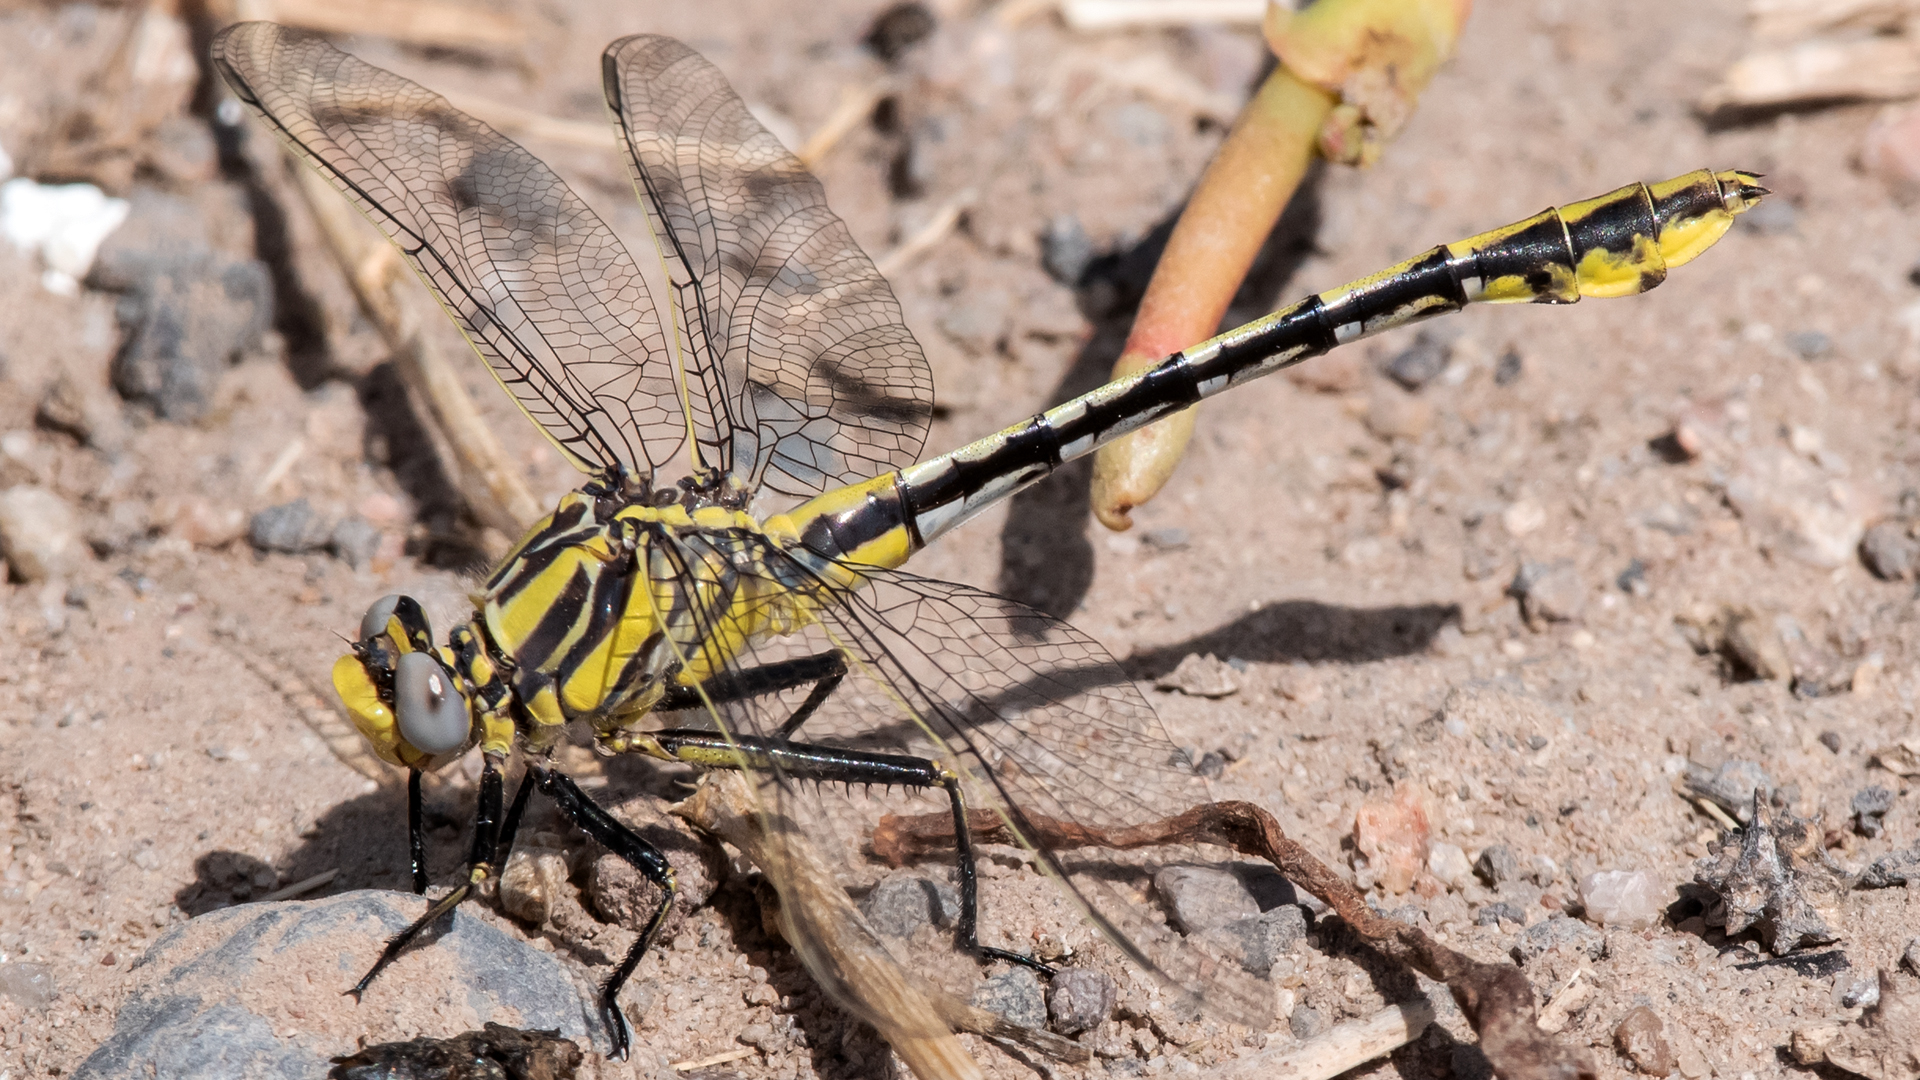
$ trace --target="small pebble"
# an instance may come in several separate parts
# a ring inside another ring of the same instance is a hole
[[[1815,330],[1804,330],[1787,334],[1783,340],[1787,348],[1802,359],[1808,361],[1817,360],[1827,355],[1832,349],[1832,341],[1828,334]]]
[[[334,527],[329,537],[327,546],[340,558],[356,570],[370,563],[382,540],[380,529],[358,516],[349,516],[338,522]]]
[[[1902,954],[1901,961],[1913,975],[1920,976],[1920,936],[1908,941]]]
[[[1840,1004],[1843,1009],[1862,1008],[1870,1009],[1878,1005],[1881,997],[1879,979],[1872,975],[1855,979],[1841,996]]]
[[[1193,934],[1223,927],[1236,920],[1261,914],[1258,902],[1239,876],[1228,871],[1203,866],[1170,866],[1160,870],[1153,878],[1154,889],[1174,925],[1184,933]]]
[[[1392,801],[1365,802],[1355,813],[1354,838],[1358,853],[1364,861],[1366,874],[1373,882],[1391,893],[1404,893],[1411,887],[1425,864],[1428,851],[1430,826],[1426,812],[1413,784],[1400,786]]]
[[[0,997],[11,1001],[24,1010],[31,1011],[42,1009],[53,1001],[56,991],[51,970],[43,963],[17,962],[0,963]]]
[[[1279,958],[1305,937],[1306,925],[1303,909],[1296,905],[1284,905],[1262,913],[1236,919],[1208,933],[1208,938],[1226,946],[1225,952],[1238,955],[1241,966],[1255,976],[1266,977]]]
[[[1047,1004],[1053,1031],[1071,1037],[1096,1028],[1111,1016],[1117,1003],[1117,987],[1113,979],[1101,971],[1087,968],[1069,968],[1059,971],[1051,981]]]
[[[1523,871],[1519,858],[1507,846],[1495,844],[1484,849],[1474,865],[1474,871],[1488,886],[1496,888],[1521,879]]]
[[[1578,888],[1588,918],[1604,926],[1641,930],[1657,924],[1667,903],[1671,901],[1673,890],[1664,886],[1652,873],[1645,871],[1604,871],[1590,874],[1581,879]]]
[[[1601,933],[1588,925],[1563,914],[1556,914],[1526,929],[1510,951],[1515,961],[1524,964],[1554,948],[1564,945],[1575,947],[1591,960],[1599,960],[1605,951],[1605,938]]]
[[[959,905],[958,894],[952,887],[923,877],[902,874],[888,877],[875,886],[859,904],[862,914],[875,931],[896,938],[910,938],[920,927],[932,924],[948,926],[957,918]]]
[[[770,1025],[762,1023],[751,1023],[744,1026],[736,1036],[737,1041],[744,1045],[756,1048],[766,1048],[779,1045]]]
[[[1627,1058],[1638,1072],[1652,1076],[1665,1077],[1674,1072],[1677,1066],[1673,1052],[1664,1034],[1661,1020],[1649,1007],[1641,1006],[1629,1012],[1616,1027],[1614,1034],[1615,1045],[1621,1055]]]
[[[1526,923],[1525,910],[1518,905],[1507,901],[1499,901],[1482,906],[1475,914],[1474,920],[1476,925],[1487,926],[1496,926],[1502,922],[1511,922],[1519,924],[1524,927]]]
[[[1494,374],[1494,381],[1497,386],[1506,387],[1519,380],[1525,371],[1523,357],[1517,349],[1509,348],[1501,356],[1497,362]]]
[[[1894,805],[1894,793],[1886,787],[1879,785],[1872,785],[1858,792],[1852,797],[1850,809],[1854,818],[1854,829],[1868,838],[1878,838],[1885,830],[1884,816]]]
[[[1643,598],[1652,594],[1652,589],[1646,578],[1646,566],[1642,560],[1636,558],[1631,560],[1628,565],[1615,579],[1616,587],[1632,596]]]
[[[20,581],[32,583],[63,575],[86,556],[75,511],[67,501],[51,490],[33,485],[18,485],[0,492],[0,553]]]
[[[508,913],[536,927],[546,926],[552,911],[552,905],[568,875],[568,866],[564,853],[555,849],[538,847],[529,844],[516,847],[502,871],[498,883],[498,893],[501,905]]]
[[[1045,1027],[1048,1015],[1046,1001],[1037,974],[1024,967],[1015,967],[984,980],[971,996],[971,1004],[999,1015],[1020,1026],[1037,1029]]]
[[[1586,589],[1572,563],[1565,561],[1550,563],[1524,562],[1510,585],[1509,594],[1520,600],[1523,616],[1531,627],[1538,629],[1548,623],[1575,621],[1583,614],[1586,598]]]
[[[300,553],[314,550],[326,544],[332,533],[305,498],[258,511],[249,522],[248,537],[253,547],[261,551],[291,553]]]
[[[1154,687],[1159,690],[1176,691],[1189,696],[1213,699],[1229,696],[1240,690],[1238,675],[1227,663],[1210,654],[1188,654],[1173,671],[1155,680]]]
[[[1828,730],[1822,732],[1818,737],[1818,741],[1830,751],[1837,754],[1841,751],[1842,741],[1840,736],[1836,731]]]
[[[1430,844],[1428,856],[1428,871],[1437,879],[1451,888],[1458,889],[1465,885],[1472,876],[1473,865],[1459,846],[1444,841]]]
[[[1170,551],[1179,550],[1186,547],[1189,541],[1189,531],[1183,528],[1170,526],[1146,530],[1141,536],[1142,543],[1148,547],[1161,551]]]
[[[1051,220],[1041,238],[1042,262],[1045,269],[1058,282],[1071,286],[1080,284],[1095,256],[1093,243],[1078,218],[1070,214],[1061,214]]]
[[[1458,335],[1457,328],[1451,333],[1442,332],[1438,327],[1425,327],[1418,332],[1412,345],[1389,359],[1383,370],[1386,375],[1408,391],[1417,391],[1444,372],[1451,358],[1453,341]]]
[[[1300,1005],[1295,1008],[1288,1021],[1289,1030],[1296,1038],[1304,1040],[1312,1038],[1331,1028],[1331,1022],[1318,1010],[1306,1005]]]
[[[1880,522],[1867,529],[1860,543],[1860,557],[1870,571],[1883,580],[1892,581],[1912,580],[1920,559],[1920,539],[1915,536],[1914,522],[1896,519]]]
[[[898,59],[909,48],[931,35],[937,26],[934,15],[924,4],[910,0],[889,7],[879,13],[862,42],[884,61],[891,63]]]

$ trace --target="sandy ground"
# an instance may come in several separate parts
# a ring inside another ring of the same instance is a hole
[[[1411,396],[1373,370],[1412,341],[1396,336],[1322,363],[1319,386],[1274,378],[1207,406],[1190,461],[1130,535],[1107,535],[1086,518],[1083,470],[1072,469],[915,560],[919,572],[992,587],[1071,618],[1149,681],[1192,652],[1245,661],[1236,695],[1214,700],[1148,691],[1182,745],[1231,751],[1215,794],[1258,801],[1328,860],[1350,866],[1355,810],[1410,788],[1426,800],[1434,837],[1473,856],[1494,843],[1555,868],[1502,894],[1534,923],[1577,902],[1576,881],[1595,870],[1646,870],[1667,888],[1688,881],[1716,826],[1672,787],[1688,764],[1758,761],[1800,814],[1823,814],[1834,857],[1852,868],[1920,839],[1914,794],[1869,755],[1914,730],[1914,587],[1874,579],[1851,552],[1851,538],[1920,490],[1920,361],[1905,325],[1920,242],[1904,206],[1852,164],[1874,108],[1838,107],[1708,128],[1689,105],[1743,45],[1738,2],[1485,3],[1405,135],[1370,173],[1329,168],[1312,183],[1246,313],[1554,204],[1708,165],[1765,171],[1781,207],[1642,299],[1464,313],[1448,373]],[[0,486],[42,485],[75,507],[88,551],[55,581],[0,583],[0,964],[45,966],[53,998],[0,985],[0,1077],[68,1074],[109,1034],[143,949],[190,916],[337,870],[316,894],[405,885],[403,800],[335,758],[288,687],[323,680],[367,603],[390,591],[417,593],[447,626],[473,576],[400,420],[377,338],[312,252],[285,259],[277,335],[222,376],[212,411],[189,425],[126,405],[122,438],[108,451],[36,422],[35,410],[58,378],[102,394],[119,337],[113,295],[45,293],[34,262],[0,249]],[[1125,333],[1125,294],[1260,67],[1261,43],[1246,27],[1077,35],[1045,15],[1010,26],[961,1],[904,61],[889,125],[859,127],[819,168],[833,204],[869,251],[885,252],[956,197],[972,199],[964,228],[894,279],[941,389],[934,450],[989,432],[1097,382]],[[1614,1027],[1643,1004],[1698,1052],[1687,1076],[1762,1077],[1797,1069],[1783,1051],[1794,1028],[1858,1016],[1838,1000],[1858,979],[1894,966],[1920,921],[1911,889],[1852,893],[1818,961],[1779,962],[1694,920],[1605,933],[1602,958],[1559,952],[1527,969],[1543,999],[1583,965],[1592,991],[1563,1034],[1619,1076]],[[858,44],[877,5],[500,4],[537,29],[516,54],[408,50],[369,36],[341,44],[429,84],[597,121],[597,50],[615,35],[644,29],[683,36],[728,73],[745,98],[802,135],[884,67]],[[737,1048],[750,1024],[790,1033],[721,1068],[756,1077],[880,1075],[887,1058],[811,1004],[791,956],[747,927],[726,892],[639,969],[628,1011],[643,1015],[633,1076]],[[0,15],[0,39],[35,44],[0,71],[0,145],[23,146],[111,46],[125,8],[31,8]],[[303,496],[327,515],[360,513],[407,553],[355,569],[337,558],[196,545],[180,511],[250,513]],[[1292,1028],[1154,1027],[1118,1020],[1095,1034],[1112,1051],[1092,1071],[1183,1073],[1294,1039]],[[1402,991],[1317,937],[1275,969],[1283,999],[1334,1020],[1369,1014]],[[1741,604],[1788,631],[1803,694],[1695,651],[1687,625]],[[1477,957],[1504,957],[1520,928],[1472,919],[1493,892],[1472,879],[1381,897]],[[1023,941],[1058,915],[1032,870],[1005,852],[989,868],[988,935]],[[639,222],[614,153],[529,142],[623,229]],[[250,257],[262,229],[310,245],[310,226],[251,218],[237,186],[190,187],[218,249]],[[1039,236],[1067,213],[1113,258],[1079,294],[1046,275]],[[1361,1071],[1424,1077],[1482,1073],[1457,1024]],[[471,380],[545,499],[571,480],[475,369]],[[1569,620],[1528,623],[1507,589],[1521,563],[1563,564]],[[470,785],[460,769],[430,795],[440,881],[455,874]],[[366,1016],[370,1038],[449,1033],[405,1012],[444,989],[412,981]],[[1849,830],[1849,799],[1873,783],[1896,793],[1884,835]],[[1707,451],[1691,461],[1660,452],[1678,417],[1706,435]],[[981,1043],[996,1075],[1033,1071]],[[642,766],[612,779],[664,791]],[[1507,352],[1522,360],[1518,379],[1493,378]],[[296,435],[303,452],[269,474]]]

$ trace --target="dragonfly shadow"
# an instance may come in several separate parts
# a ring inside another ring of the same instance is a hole
[[[1172,671],[1187,655],[1198,653],[1265,663],[1309,662],[1362,663],[1379,661],[1425,652],[1443,627],[1460,619],[1459,605],[1430,603],[1359,608],[1294,599],[1260,606],[1227,624],[1179,642],[1134,652],[1124,665],[1135,678],[1151,679]]]
[[[1091,459],[1082,459],[1063,466],[1044,481],[1013,497],[1001,539],[1002,558],[997,591],[1050,615],[1065,617],[1078,607],[1091,586],[1095,556],[1087,531]],[[1077,301],[1094,330],[1048,399],[1051,405],[1066,401],[1103,385],[1122,351],[1142,297],[1179,215],[1177,209],[1132,247],[1095,258],[1076,285]],[[1220,325],[1232,327],[1273,309],[1303,261],[1312,253],[1321,218],[1319,191],[1321,168],[1315,163],[1260,250]]]

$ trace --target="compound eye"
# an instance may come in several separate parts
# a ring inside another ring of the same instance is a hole
[[[394,676],[394,710],[401,736],[413,747],[426,754],[437,755],[458,749],[467,742],[472,727],[467,701],[458,691],[451,675],[435,657],[422,651],[401,654],[397,661]]]
[[[392,594],[382,598],[371,605],[363,617],[360,627],[359,642],[364,642],[387,632],[390,620],[403,597],[398,594]]]

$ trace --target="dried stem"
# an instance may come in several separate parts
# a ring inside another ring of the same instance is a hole
[[[1517,966],[1480,962],[1441,945],[1422,930],[1376,914],[1353,886],[1284,833],[1270,813],[1251,803],[1235,801],[1203,805],[1178,816],[1132,828],[1103,830],[1026,814],[1020,822],[1025,841],[1057,850],[1091,847],[1126,850],[1153,846],[1212,843],[1269,861],[1293,882],[1322,900],[1364,940],[1391,958],[1447,986],[1480,1038],[1482,1050],[1499,1074],[1509,1080],[1588,1080],[1598,1073],[1585,1051],[1559,1044],[1537,1026],[1533,989]],[[895,866],[916,855],[952,845],[952,819],[945,814],[910,817],[885,816],[873,832],[874,853]],[[1012,843],[1016,838],[997,813],[975,810],[968,820],[978,842]]]

